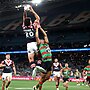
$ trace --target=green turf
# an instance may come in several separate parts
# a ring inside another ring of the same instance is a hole
[[[32,88],[36,84],[37,84],[37,81],[12,81],[11,85],[10,86],[9,90],[34,90]],[[87,87],[87,86],[82,86],[81,84],[80,86],[76,86],[76,83],[71,82],[69,83],[69,90],[90,90],[90,87]],[[56,90],[56,88],[55,88],[55,82],[49,82],[48,80],[46,83],[44,83],[43,88],[42,90]],[[59,88],[60,88],[60,90],[65,90],[65,88],[62,86],[62,83],[60,83]],[[0,86],[1,86],[1,81],[0,81]],[[1,88],[1,87],[0,87]],[[1,90],[1,89],[0,90]]]

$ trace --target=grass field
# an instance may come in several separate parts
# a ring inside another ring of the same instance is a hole
[[[32,88],[36,83],[37,85],[37,81],[12,81],[11,85],[10,86],[9,90],[34,90]],[[83,85],[79,86],[76,86],[76,83],[70,82],[69,85],[69,90],[90,90],[90,87],[86,86],[81,86]],[[43,88],[43,90],[56,90],[55,86],[55,82],[51,82],[47,81],[48,82],[44,83]],[[65,90],[65,89],[62,85],[62,84],[61,82],[59,86],[60,90]],[[1,80],[0,82],[0,90],[1,90]]]

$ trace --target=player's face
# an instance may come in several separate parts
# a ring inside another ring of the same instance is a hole
[[[65,67],[68,67],[68,63],[67,64],[66,62]]]
[[[53,60],[55,61],[56,64],[58,61],[58,59]]]
[[[44,40],[41,39],[40,42],[42,44],[44,44]]]
[[[10,59],[10,55],[8,55],[10,54],[6,55],[6,59],[9,60]]]

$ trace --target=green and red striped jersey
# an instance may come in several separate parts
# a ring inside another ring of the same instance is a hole
[[[84,69],[86,72],[88,77],[90,77],[90,65],[87,65]]]
[[[47,61],[52,61],[52,55],[51,50],[48,44],[44,43],[46,44],[40,44],[39,46],[39,50],[41,54],[42,58],[42,61],[46,62]]]

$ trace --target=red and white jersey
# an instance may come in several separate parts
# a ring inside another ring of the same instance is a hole
[[[6,60],[6,59],[0,63],[6,65],[3,70],[3,73],[11,73],[12,71],[13,65],[14,67],[14,62],[11,60]]]
[[[60,71],[61,70],[60,65],[60,63],[58,61],[57,63],[53,63],[53,71]]]

